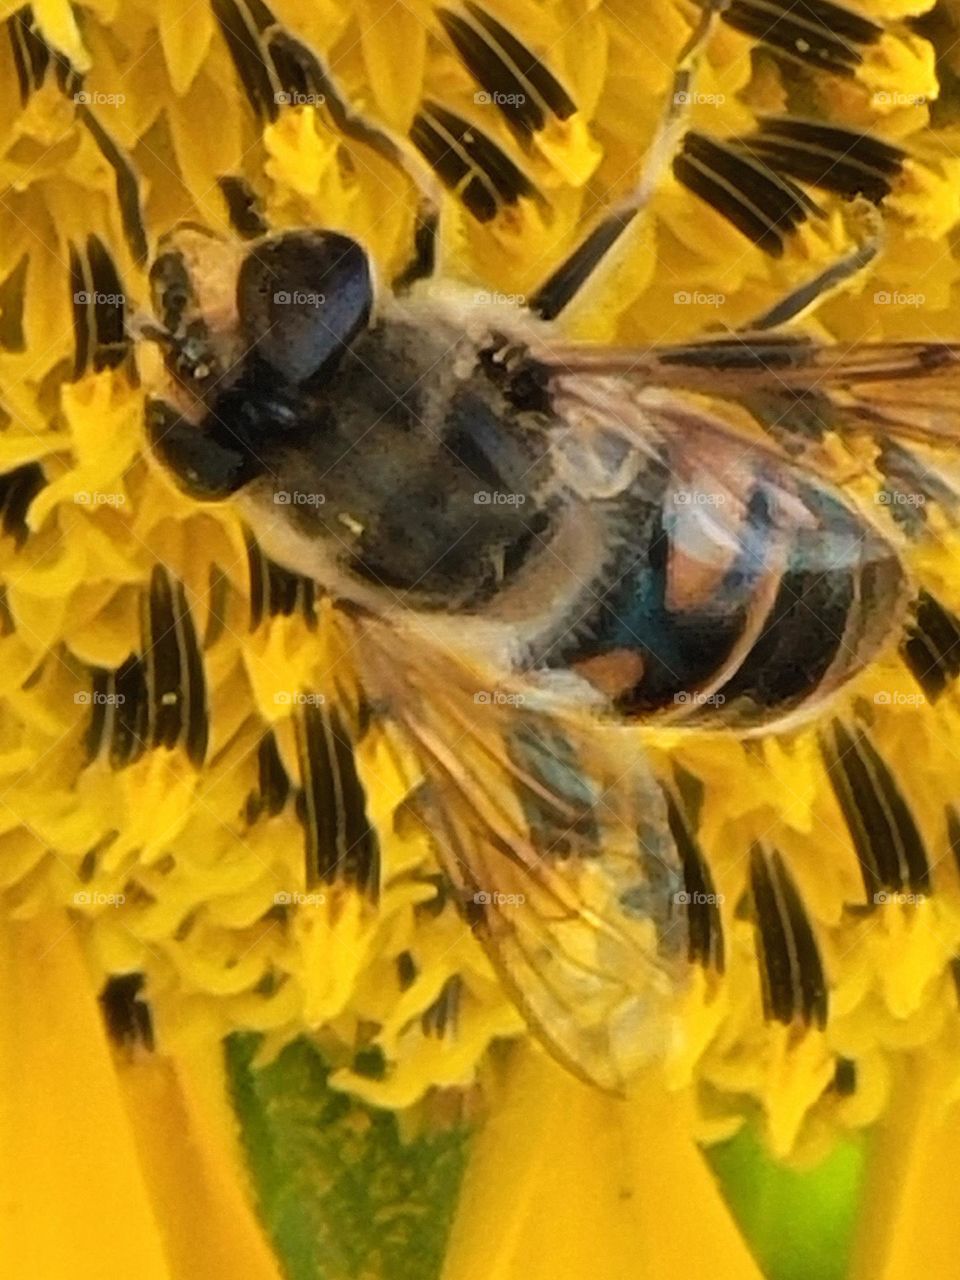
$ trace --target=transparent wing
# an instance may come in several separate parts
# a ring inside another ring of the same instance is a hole
[[[615,708],[625,714],[764,732],[808,716],[902,634],[918,591],[907,551],[916,532],[901,517],[910,511],[925,520],[922,493],[914,507],[891,505],[885,485],[913,482],[949,495],[951,458],[944,444],[897,442],[895,431],[877,426],[878,404],[858,391],[894,363],[865,350],[849,360],[845,382],[816,347],[803,341],[767,339],[766,364],[756,350],[745,356],[738,338],[628,355],[581,348],[554,354],[549,382],[558,423],[552,433],[555,456],[569,488],[588,500],[617,499],[622,543],[606,581],[585,642],[564,647],[563,657],[583,677],[612,687]],[[807,371],[790,386],[779,375],[796,364]],[[934,467],[918,454],[934,447],[945,456]],[[924,391],[931,405],[946,404],[940,388]],[[900,351],[900,365],[916,368],[920,357]],[[733,368],[735,357],[757,380]],[[901,385],[892,374],[881,386]]]
[[[636,733],[575,720],[534,704],[536,695],[522,685],[496,687],[453,655],[425,649],[414,659],[388,628],[365,621],[356,639],[364,683],[392,742],[419,762],[424,780],[407,805],[430,832],[438,857],[465,915],[530,1025],[552,1053],[582,1077],[609,1090],[623,1091],[638,1067],[663,1051],[674,1032],[671,1010],[689,973],[683,870],[668,819],[666,801],[650,771]]]
[[[569,385],[569,378],[597,379],[597,392],[609,394],[610,379],[648,396],[652,388],[709,397],[744,406],[765,435],[752,444],[782,455],[814,459],[826,456],[816,448],[831,434],[849,441],[865,435],[950,448],[960,439],[960,344],[948,342],[885,342],[847,347],[822,343],[802,335],[743,332],[643,350],[554,345],[540,357],[558,388]],[[743,438],[743,429],[729,423],[726,430],[735,438]]]

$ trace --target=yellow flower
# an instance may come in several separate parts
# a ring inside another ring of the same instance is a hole
[[[5,1271],[39,1280],[84,1277],[280,1276],[275,1247],[290,1261],[282,1209],[268,1214],[271,1242],[255,1214],[268,1200],[230,1109],[221,1046],[255,1033],[255,1070],[266,1072],[305,1039],[319,1050],[357,1132],[384,1108],[412,1135],[481,1111],[443,1277],[760,1276],[702,1153],[750,1125],[775,1158],[808,1165],[867,1131],[874,1150],[851,1275],[951,1275],[930,1184],[947,1182],[959,1081],[955,977],[960,935],[955,773],[958,580],[952,535],[924,554],[928,627],[844,692],[830,719],[763,742],[665,732],[649,744],[656,766],[681,785],[724,931],[725,975],[696,970],[677,1013],[684,1033],[664,1072],[645,1075],[629,1102],[610,1098],[566,1076],[536,1048],[476,939],[442,890],[428,840],[402,813],[416,771],[375,731],[357,749],[383,863],[380,902],[308,874],[325,850],[309,803],[316,764],[305,741],[302,690],[327,689],[342,708],[356,710],[359,678],[336,606],[262,557],[233,508],[188,501],[145,455],[144,392],[104,298],[123,294],[129,318],[147,312],[146,260],[162,234],[184,219],[226,234],[249,190],[270,228],[312,225],[348,232],[369,248],[383,279],[404,267],[416,220],[415,191],[398,167],[342,129],[330,103],[290,86],[270,60],[273,25],[321,53],[353,105],[402,137],[422,137],[445,109],[494,147],[504,186],[461,184],[443,196],[443,270],[482,289],[530,297],[596,215],[632,187],[696,14],[668,1],[504,0],[490,11],[551,71],[572,105],[526,135],[479,84],[448,12],[421,1],[332,3],[162,2],[4,5],[0,127],[0,583],[0,928],[4,946],[2,1147]],[[842,340],[958,335],[960,175],[952,101],[941,102],[935,54],[957,14],[913,22],[929,4],[877,1],[861,8],[890,29],[865,38],[850,74],[814,73],[744,27],[742,2],[709,40],[688,118],[692,130],[727,141],[752,132],[757,115],[813,115],[902,144],[911,154],[885,205],[886,244],[873,266],[823,302],[809,327]],[[771,258],[670,171],[615,260],[562,317],[565,333],[635,346],[743,324],[841,253],[862,209],[836,201]],[[99,1009],[119,992],[134,1028],[110,1038]],[[340,1274],[387,1275],[385,1254],[337,1264]]]

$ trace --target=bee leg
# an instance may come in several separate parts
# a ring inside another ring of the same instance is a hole
[[[370,148],[407,176],[418,193],[413,250],[410,261],[392,282],[395,291],[403,292],[417,280],[431,277],[436,272],[441,200],[440,189],[430,170],[406,143],[384,127],[368,119],[353,108],[326,67],[315,53],[277,24],[260,35],[275,67],[285,83],[308,86],[310,94],[325,107],[338,130],[347,138]]]
[[[802,283],[749,323],[739,328],[738,332],[759,332],[783,327],[809,310],[816,307],[838,286],[866,269],[875,258],[882,246],[882,235],[878,231],[874,235],[834,262],[814,277]]]
[[[426,204],[422,201],[417,212],[412,255],[407,265],[393,280],[392,286],[395,293],[404,294],[418,280],[431,278],[435,274],[437,267],[440,222],[439,207],[435,204]]]
[[[705,0],[697,23],[680,55],[661,120],[647,153],[639,180],[633,191],[592,230],[536,292],[528,303],[529,309],[544,319],[552,320],[568,305],[606,257],[609,251],[647,205],[673,161],[685,132],[695,74],[704,50],[730,0]]]
[[[227,174],[218,178],[217,185],[224,199],[230,224],[235,233],[245,240],[259,239],[267,235],[270,229],[263,212],[261,201],[249,183],[241,175]]]
[[[141,186],[134,165],[121,147],[104,127],[86,103],[88,95],[79,94],[80,101],[76,108],[76,117],[86,128],[106,161],[114,173],[117,204],[125,239],[135,264],[142,267],[148,256],[147,232],[143,213]]]
[[[99,236],[90,233],[84,246],[69,243],[70,286],[75,336],[75,355],[73,377],[79,378],[90,368],[97,372],[122,365],[128,356],[134,335],[130,331],[126,297],[116,260]],[[86,129],[114,174],[117,207],[126,244],[135,265],[142,266],[148,258],[147,233],[143,215],[141,186],[135,167],[122,147],[101,124],[88,104],[89,94],[77,93],[76,121]]]
[[[328,94],[326,104],[338,128],[346,137],[369,147],[406,175],[418,193],[412,253],[408,263],[391,282],[393,290],[398,293],[406,292],[417,280],[431,278],[437,270],[441,200],[440,189],[431,172],[408,147],[387,130],[371,122],[353,110],[327,76]]]

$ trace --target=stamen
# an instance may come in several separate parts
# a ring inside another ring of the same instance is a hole
[[[769,857],[758,843],[751,850],[750,882],[756,917],[758,950],[766,1018],[788,1025],[796,1021],[802,1025],[824,1027],[827,1021],[828,995],[820,954],[813,930],[793,881],[779,852],[774,850]]]
[[[942,694],[949,682],[960,674],[960,620],[926,591],[921,591],[917,603],[914,623],[908,629],[907,638],[901,649],[902,656],[928,699],[933,702]]]

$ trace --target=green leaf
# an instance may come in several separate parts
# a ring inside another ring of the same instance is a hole
[[[770,1158],[754,1129],[744,1128],[735,1138],[706,1152],[744,1236],[768,1280],[842,1280],[847,1275],[864,1168],[864,1144],[851,1139],[839,1145],[823,1162],[803,1172],[786,1166]]]
[[[262,1218],[291,1280],[434,1280],[439,1276],[466,1155],[468,1131],[465,1127],[432,1132],[409,1141],[401,1138],[395,1114],[366,1106],[328,1085],[329,1070],[316,1048],[304,1039],[289,1045],[272,1064],[256,1070],[252,1064],[259,1042],[255,1035],[232,1036],[227,1045],[227,1070]]]

